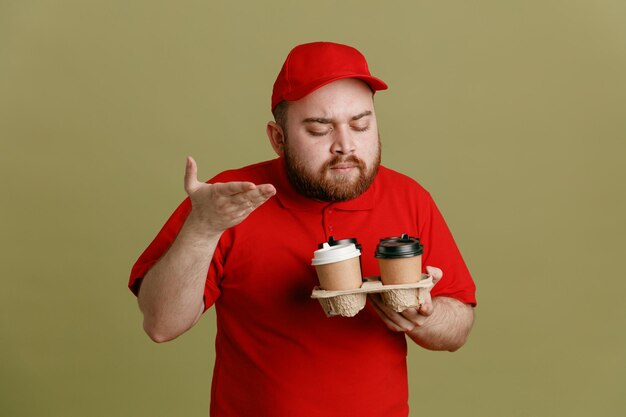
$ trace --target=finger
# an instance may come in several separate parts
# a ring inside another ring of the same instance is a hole
[[[226,196],[232,196],[249,191],[256,189],[256,185],[250,182],[228,182],[224,183],[213,183],[214,191],[217,195]]]
[[[423,302],[421,306],[420,305],[419,313],[424,316],[429,316],[432,314],[432,310],[433,300],[430,294],[430,291],[425,291],[425,292],[422,297]],[[426,312],[426,314],[423,313]]]
[[[187,157],[185,172],[184,181],[184,187],[187,194],[192,194],[197,188],[198,181],[197,178],[197,166],[195,160],[190,156]]]
[[[259,201],[255,200],[251,200],[251,198],[246,198],[237,194],[236,196],[222,197],[224,199],[230,199],[222,205],[220,209],[222,213],[227,214],[231,214],[238,217],[242,216],[246,216],[256,209],[266,201],[266,199],[262,199]]]
[[[397,332],[402,332],[406,331],[406,330],[402,328],[389,319],[386,315],[381,309],[377,301],[374,300],[373,297],[370,297],[371,303],[372,306],[384,323],[390,330]]]
[[[428,314],[423,314],[421,309],[423,305],[417,308],[411,308],[407,309],[400,313],[404,317],[416,327],[420,327],[424,324],[426,316],[430,315],[431,311],[427,311]]]
[[[230,208],[230,211],[240,212],[249,209],[254,210],[264,203],[273,196],[275,191],[273,187],[269,189],[265,188],[256,188],[250,191],[226,196],[219,196],[219,197],[223,203],[223,208]]]
[[[433,304],[429,301],[430,302],[426,302],[420,306],[418,311],[420,315],[428,317],[429,316],[433,314],[434,308]]]
[[[227,211],[234,214],[239,220],[242,220],[263,204],[273,196],[275,192],[275,188],[271,187],[269,195],[264,193],[264,191],[257,189],[233,196],[225,197],[221,197],[231,199],[229,207]]]
[[[420,315],[417,308],[407,308],[407,309],[401,312],[400,314],[414,325],[419,325],[420,321]]]
[[[257,186],[257,187],[261,192],[269,197],[275,195],[277,191],[276,191],[275,187],[271,184],[262,184]]]
[[[383,319],[389,327],[389,323],[393,325],[395,331],[402,331],[404,332],[414,330],[415,324],[408,320],[399,313],[395,312],[395,311],[384,304],[381,299],[374,299],[375,307]]]
[[[271,188],[258,186],[257,189],[241,194],[245,201],[249,202],[253,206],[256,208],[266,201],[274,195],[275,195],[275,190],[273,186],[269,186]]]
[[[436,284],[443,276],[443,272],[441,269],[434,267],[430,266],[426,266],[427,273],[431,276],[433,280],[433,284]]]

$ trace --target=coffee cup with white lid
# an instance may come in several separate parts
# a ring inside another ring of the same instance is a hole
[[[336,291],[356,289],[360,288],[362,284],[362,280],[360,264],[360,259],[361,251],[352,243],[331,245],[327,242],[323,242],[321,249],[315,250],[311,265],[315,266],[320,284],[320,288],[331,291]]]

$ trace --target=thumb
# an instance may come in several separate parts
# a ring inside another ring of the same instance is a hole
[[[196,191],[198,187],[197,172],[197,165],[194,159],[190,156],[187,157],[185,172],[184,181],[184,187],[187,194],[189,195]]]
[[[434,267],[430,266],[426,266],[426,269],[428,273],[432,278],[433,280],[433,284],[436,284],[443,276],[443,272],[441,269]]]
[[[427,301],[420,306],[418,310],[419,314],[425,316],[429,316],[433,314],[434,308],[432,301],[429,296]]]

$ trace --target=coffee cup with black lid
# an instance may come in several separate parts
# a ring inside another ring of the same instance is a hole
[[[375,255],[378,261],[381,279],[383,285],[391,285],[410,284],[419,282],[421,278],[421,257],[423,253],[423,247],[420,242],[419,238],[410,236],[407,233],[400,236],[390,237],[382,239],[378,243]]]
[[[339,291],[356,289],[360,288],[362,284],[362,280],[360,264],[360,257],[361,253],[354,243],[336,244],[332,245],[324,241],[319,249],[314,252],[314,256],[312,260],[312,265],[315,266],[321,289],[331,291]]]

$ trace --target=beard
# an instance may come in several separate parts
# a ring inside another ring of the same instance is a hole
[[[285,138],[284,156],[288,179],[297,191],[305,197],[323,201],[336,202],[354,199],[366,191],[375,179],[380,165],[381,157],[381,145],[379,137],[377,154],[369,168],[363,160],[353,155],[345,156],[337,155],[329,160],[316,172],[311,172],[307,169],[304,159],[290,150],[289,141]],[[359,171],[356,178],[350,175],[330,175],[331,171],[336,165],[350,163]]]

